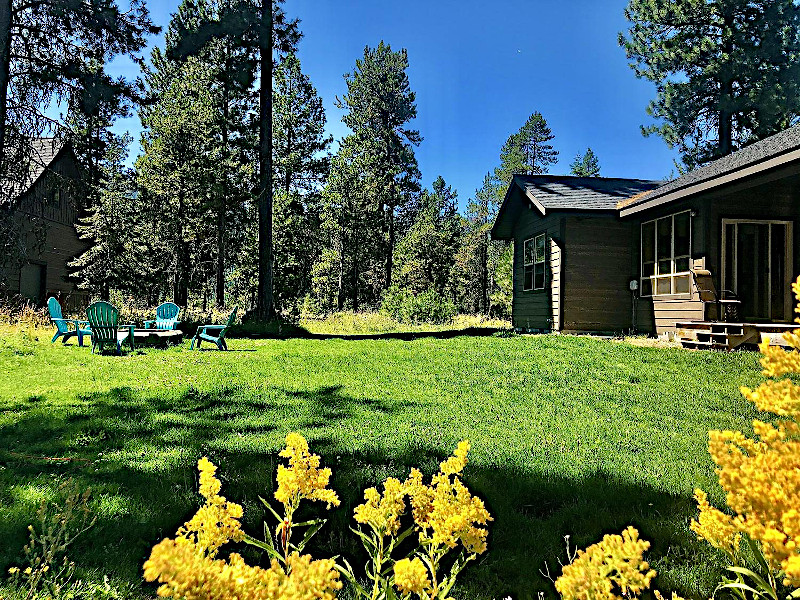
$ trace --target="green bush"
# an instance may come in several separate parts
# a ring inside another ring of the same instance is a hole
[[[441,324],[451,322],[456,313],[456,308],[454,303],[443,298],[435,290],[431,289],[416,295],[412,291],[392,288],[385,294],[380,311],[388,314],[397,321],[403,323],[426,323]]]

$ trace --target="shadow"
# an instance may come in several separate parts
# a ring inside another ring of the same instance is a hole
[[[327,340],[335,339],[348,340],[394,340],[411,341],[424,338],[443,339],[450,339],[463,336],[478,337],[491,336],[504,330],[499,328],[483,327],[471,327],[467,328],[437,331],[422,331],[352,334],[337,334],[313,333],[301,327],[298,327],[288,332],[280,333],[256,333],[239,330],[229,337],[233,338],[266,339],[294,339]]]
[[[364,564],[365,555],[351,532],[353,509],[363,501],[363,490],[391,476],[404,480],[413,466],[422,469],[427,481],[454,447],[445,422],[429,433],[415,433],[398,415],[414,401],[351,397],[338,384],[301,391],[276,387],[261,388],[230,384],[208,392],[189,387],[168,395],[144,395],[126,386],[80,396],[70,403],[48,405],[46,398],[16,403],[14,422],[0,425],[0,540],[0,569],[6,569],[18,559],[38,502],[67,477],[92,490],[97,525],[76,542],[69,555],[83,568],[99,570],[140,584],[141,566],[153,545],[173,533],[199,506],[196,460],[207,455],[218,467],[225,497],[244,505],[246,531],[262,533],[264,512],[258,496],[271,500],[275,489],[274,478],[286,431],[302,431],[324,464],[334,470],[330,486],[340,494],[341,506],[328,514],[317,504],[305,505],[301,517],[324,515],[330,519],[310,550],[315,557],[341,555],[354,565]],[[710,597],[719,566],[685,525],[694,513],[692,498],[621,479],[602,469],[572,476],[538,470],[507,452],[495,452],[507,439],[484,440],[472,453],[464,477],[469,488],[485,501],[495,521],[490,524],[489,551],[465,571],[456,597],[534,599],[539,590],[554,598],[553,585],[538,572],[548,563],[553,572],[559,558],[564,560],[564,535],[570,535],[570,547],[585,547],[632,524],[653,544],[647,558],[659,573],[655,588],[675,591],[688,598]],[[399,431],[394,435],[375,435],[371,423],[389,417]],[[248,548],[236,547],[252,564],[263,559]],[[699,571],[699,583],[682,580],[679,575]],[[543,452],[539,444],[530,453]]]

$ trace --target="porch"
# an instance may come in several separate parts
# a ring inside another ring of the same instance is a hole
[[[741,323],[710,321],[684,321],[675,323],[676,338],[684,348],[697,349],[732,350],[746,345],[755,346],[768,339],[770,344],[789,347],[783,337],[784,333],[800,328],[798,324],[777,323],[773,322],[753,323]]]

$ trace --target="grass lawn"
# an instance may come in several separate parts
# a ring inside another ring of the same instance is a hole
[[[739,385],[756,385],[761,379],[757,354],[692,352],[669,348],[648,348],[584,337],[552,336],[423,338],[415,340],[230,340],[231,353],[189,351],[188,343],[166,350],[148,349],[122,357],[91,355],[89,349],[50,343],[49,329],[22,336],[3,329],[0,333],[0,564],[3,573],[18,558],[38,502],[52,495],[60,479],[70,477],[92,490],[99,522],[76,544],[71,557],[84,569],[102,571],[118,581],[140,582],[141,566],[152,546],[177,528],[199,506],[195,463],[204,454],[218,464],[226,496],[244,504],[248,531],[258,534],[263,514],[257,496],[271,497],[277,458],[287,431],[300,431],[334,471],[332,486],[342,498],[313,553],[319,557],[342,553],[362,564],[348,526],[362,490],[392,475],[404,479],[412,465],[429,475],[463,437],[473,443],[465,480],[484,499],[495,519],[490,527],[489,552],[467,570],[456,598],[529,598],[554,589],[538,570],[564,556],[564,535],[581,548],[632,523],[653,545],[648,557],[659,574],[657,586],[694,598],[710,598],[718,558],[689,532],[693,487],[704,487],[718,504],[723,499],[705,448],[709,428],[749,429],[756,410],[738,394]]]

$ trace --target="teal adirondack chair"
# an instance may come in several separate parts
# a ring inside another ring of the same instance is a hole
[[[87,317],[91,331],[92,343],[92,353],[98,346],[101,353],[105,345],[112,345],[116,350],[118,354],[122,353],[121,347],[124,342],[128,342],[132,351],[135,349],[134,342],[134,325],[119,325],[119,310],[107,302],[99,301],[91,304],[87,309]]]
[[[178,317],[180,310],[179,306],[171,302],[165,302],[156,308],[156,320],[149,320],[144,322],[144,327],[148,329],[152,328],[160,330],[172,330],[177,329],[178,322]]]
[[[219,350],[228,350],[225,338],[226,331],[231,327],[235,319],[238,307],[234,307],[227,320],[226,325],[205,325],[199,326],[191,344],[191,349],[194,349],[196,343],[199,350],[202,341],[208,341],[216,344]],[[215,336],[214,332],[218,332]]]
[[[63,337],[62,343],[66,343],[72,336],[77,336],[78,340],[79,346],[83,346],[83,335],[91,335],[91,331],[87,326],[89,322],[75,319],[67,319],[63,318],[62,309],[60,304],[55,297],[48,298],[48,308],[51,320],[56,327],[56,332],[50,343],[55,342],[59,337]]]

